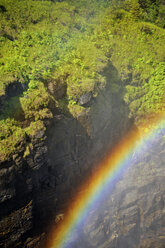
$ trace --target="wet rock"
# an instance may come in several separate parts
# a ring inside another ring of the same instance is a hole
[[[49,170],[49,166],[47,154],[47,148],[43,140],[45,140],[45,132],[39,132],[31,141],[33,142],[33,150],[30,150],[30,154],[25,158],[23,150],[13,156],[12,160],[4,162],[1,166],[0,173],[0,247],[10,248],[27,247],[24,243],[26,243],[26,239],[30,234],[32,239],[36,235],[36,231],[42,233],[41,229],[45,226],[45,222],[42,219],[47,220],[51,212],[50,205],[52,209],[56,206],[55,181]],[[35,241],[35,237],[33,242],[28,243],[28,247],[36,247],[41,240]],[[40,215],[44,218],[39,217]]]
[[[33,238],[28,238],[26,242],[25,241],[25,246],[26,248],[30,248],[34,247],[37,248],[41,248],[41,246],[40,245],[43,240],[45,236],[45,233],[42,233],[42,234]]]
[[[32,248],[37,247],[41,240],[40,235],[45,231],[49,224],[55,223],[55,216],[63,209],[65,209],[82,182],[96,169],[98,163],[105,155],[108,150],[120,139],[121,139],[132,123],[128,116],[129,111],[119,95],[113,95],[108,85],[100,91],[94,100],[90,93],[82,96],[79,100],[86,110],[76,119],[71,116],[58,113],[52,120],[46,131],[40,132],[34,136],[29,137],[32,143],[32,147],[25,158],[23,150],[16,154],[11,161],[6,161],[1,167],[0,175],[2,179],[0,185],[1,197],[0,212],[2,216],[0,223],[2,228],[7,234],[2,233],[1,242],[1,246],[7,248]],[[132,186],[131,176],[127,182],[124,181],[116,187],[117,191],[113,195],[114,201],[110,200],[108,209],[103,210],[100,217],[92,220],[93,224],[91,234],[89,226],[92,224],[87,223],[88,227],[84,227],[84,233],[81,238],[83,241],[83,235],[88,234],[83,248],[90,248],[94,246],[98,247],[109,248],[109,243],[105,242],[104,237],[108,235],[108,242],[111,240],[112,247],[117,247],[116,243],[123,242],[118,237],[123,214],[122,212],[129,208],[130,214],[125,212],[125,216],[129,217],[126,230],[122,232],[124,243],[131,232],[133,239],[140,236],[134,237],[135,230],[138,233],[139,227],[135,220],[142,208],[133,208],[135,203],[147,197],[139,193],[140,188],[135,185],[136,180],[134,178]],[[65,87],[62,89],[54,88],[54,84],[48,88],[52,94],[56,94],[57,99],[61,98],[65,93]],[[148,174],[151,185],[152,181],[151,175]],[[146,203],[148,207],[148,212],[150,208],[150,204]],[[28,202],[33,203],[27,208]],[[103,224],[99,225],[103,217]],[[61,79],[63,83],[65,84],[65,79]],[[143,185],[149,184],[147,180]],[[138,175],[135,171],[132,175]],[[27,214],[23,213],[27,210]]]
[[[156,247],[164,248],[165,242],[165,199],[164,195],[165,191],[165,173],[164,168],[165,156],[164,152],[165,146],[162,144],[163,138],[147,151],[147,163],[146,160],[146,153],[141,154],[140,158],[131,160],[130,165],[113,189],[109,190],[109,194],[107,193],[105,198],[97,208],[93,207],[92,211],[89,214],[86,221],[83,226],[79,231],[77,240],[74,243],[73,248],[78,248],[78,242],[82,242],[82,248],[88,247],[107,248],[111,247],[118,248],[144,248],[148,247],[158,248]]]
[[[32,228],[32,202],[29,202],[28,205],[13,212],[8,216],[3,219],[0,223],[0,231],[1,229],[0,238],[0,247],[21,247],[21,240],[24,234]]]
[[[84,105],[90,102],[92,98],[92,96],[91,92],[87,92],[89,93],[86,93],[79,97],[79,101],[80,105]]]

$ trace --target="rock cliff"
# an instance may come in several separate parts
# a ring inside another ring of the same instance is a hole
[[[89,176],[111,148],[122,138],[132,125],[138,124],[147,119],[150,114],[158,114],[164,111],[165,76],[164,71],[164,42],[165,38],[163,13],[164,9],[163,1],[149,1],[143,7],[142,0],[130,1],[88,0],[82,1],[54,0],[48,1],[17,0],[3,2],[0,6],[0,44],[0,118],[0,247],[10,248],[40,248],[52,224],[59,222],[64,216],[65,209],[72,200],[82,182]],[[163,215],[163,169],[157,160],[154,174],[146,174],[152,172],[149,158],[144,158],[145,163],[143,167],[146,171],[137,184],[134,176],[124,176],[119,183],[113,185],[112,194],[113,199],[109,198],[102,211],[90,216],[92,228],[88,222],[84,227],[81,240],[85,247],[134,246],[147,246],[160,247],[164,241],[163,230],[164,226],[159,220]],[[131,173],[136,173],[139,162],[135,162]],[[151,187],[157,196],[153,197],[147,189]],[[164,149],[163,145],[158,154]],[[154,188],[154,179],[156,183]]]
[[[132,122],[128,117],[129,112],[127,107],[123,101],[123,90],[122,83],[118,77],[115,69],[111,67],[110,70],[116,85],[118,85],[118,90],[112,88],[112,80],[109,73],[109,68],[104,72],[107,79],[107,83],[105,87],[99,90],[97,97],[88,96],[88,101],[83,102],[85,109],[74,118],[70,114],[65,114],[59,111],[55,112],[51,122],[45,122],[46,130],[40,130],[36,134],[31,136],[31,145],[29,148],[29,152],[26,156],[23,148],[9,160],[1,163],[0,172],[0,212],[1,216],[0,225],[0,247],[11,248],[32,248],[41,247],[49,226],[57,221],[71,200],[81,182],[94,170],[99,161],[105,156],[107,151],[123,136],[132,124]],[[130,167],[119,181],[110,188],[110,193],[102,203],[101,208],[97,208],[90,214],[82,230],[78,235],[78,239],[72,244],[72,248],[80,247],[81,241],[81,248],[95,247],[100,248],[123,248],[144,247],[163,248],[165,243],[164,194],[164,184],[165,180],[164,167],[164,157],[165,145],[163,140],[158,140],[151,150],[145,152],[140,159],[133,159]]]
[[[118,77],[115,69],[111,67],[111,73],[116,75],[115,79],[119,89],[116,93],[110,86],[110,80],[107,75],[107,83],[105,88],[99,90],[97,97],[93,98],[92,95],[84,104],[85,108],[75,119],[70,114],[65,115],[61,112],[55,112],[53,120],[49,123],[45,122],[46,131],[42,130],[38,131],[35,135],[30,137],[31,146],[27,155],[25,157],[25,152],[23,148],[9,160],[1,163],[0,174],[0,210],[1,216],[0,227],[1,231],[0,236],[0,247],[38,247],[48,226],[54,222],[56,218],[56,214],[59,214],[67,205],[72,196],[76,191],[78,185],[83,181],[84,177],[90,173],[109,148],[122,137],[131,124],[131,122],[128,117],[128,108],[124,103],[122,97],[123,90],[122,83]]]
[[[101,202],[99,206],[93,208],[90,212],[84,223],[82,228],[77,231],[75,240],[71,245],[72,248],[78,248],[81,242],[81,248],[89,248],[93,247],[102,248],[134,248],[132,247],[141,248],[165,248],[165,209],[164,200],[165,178],[164,164],[165,158],[165,143],[162,137],[159,137],[149,148],[140,153],[140,156],[133,157],[128,168],[118,182],[110,186],[105,198]]]

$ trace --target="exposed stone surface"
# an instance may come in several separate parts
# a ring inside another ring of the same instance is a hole
[[[43,141],[46,137],[44,132],[40,132],[33,138],[33,149],[27,157],[24,157],[24,152],[20,150],[20,153],[13,156],[13,160],[7,161],[0,165],[0,236],[0,247],[22,247],[27,237],[36,236],[38,231],[42,229],[41,227],[45,225],[44,221],[50,213],[49,205],[55,207],[56,200],[55,191],[55,182],[53,184],[50,178],[49,165],[47,155],[47,148]],[[30,247],[29,245],[24,247]],[[34,245],[33,247],[38,247]]]
[[[92,94],[89,92],[90,93],[86,93],[79,97],[79,101],[80,105],[84,105],[90,102],[91,98],[92,98]]]
[[[30,203],[28,205],[13,212],[8,216],[3,219],[0,223],[1,237],[1,241],[0,239],[1,244],[0,247],[10,247],[21,246],[21,241],[22,235],[28,231],[32,228],[32,202],[28,202]],[[5,244],[3,244],[3,241],[5,241]]]
[[[104,154],[108,148],[124,134],[130,124],[127,107],[123,104],[121,94],[122,90],[116,95],[112,94],[107,82],[107,87],[101,90],[97,98],[93,99],[83,113],[77,120],[70,116],[65,116],[60,113],[56,113],[52,122],[47,128],[47,132],[40,132],[33,138],[32,143],[33,149],[30,148],[30,153],[25,158],[23,150],[13,156],[12,160],[1,163],[0,168],[0,211],[1,219],[0,224],[1,228],[0,237],[0,247],[10,248],[19,247],[37,247],[43,237],[40,233],[44,232],[49,223],[55,223],[57,219],[56,217],[67,205],[72,196],[85,176],[89,175],[95,164]],[[65,87],[52,89],[52,94],[57,93],[56,97],[61,98],[66,91]],[[65,81],[62,85],[65,86]]]
[[[106,193],[105,199],[101,201],[99,207],[93,208],[90,212],[82,228],[76,233],[74,243],[72,239],[72,248],[78,248],[81,242],[81,248],[89,248],[93,247],[102,248],[134,248],[132,247],[141,248],[165,248],[165,168],[164,170],[165,162],[165,142],[161,136],[153,146],[143,152],[140,153],[140,157],[132,158],[129,167],[120,180],[114,185],[109,188],[109,192]]]
[[[118,82],[119,90],[115,93],[109,85],[111,84],[111,79],[107,80],[107,84],[105,88],[101,89],[97,97],[88,102],[84,112],[75,119],[71,116],[66,116],[59,112],[54,114],[54,117],[46,132],[40,132],[33,138],[32,143],[33,148],[25,158],[23,149],[13,156],[12,160],[1,163],[0,168],[0,247],[11,248],[35,248],[40,247],[41,243],[45,236],[45,232],[48,225],[58,221],[58,217],[63,218],[63,210],[71,200],[73,195],[85,177],[90,175],[99,161],[106,153],[125,133],[131,124],[131,122],[128,118],[128,110],[122,99],[122,84],[113,70],[113,78]],[[112,247],[134,248],[133,241],[138,243],[139,247],[148,247],[161,248],[164,241],[164,235],[165,231],[163,225],[164,212],[163,207],[164,202],[163,194],[164,176],[162,167],[159,165],[164,162],[159,155],[155,155],[150,166],[148,153],[142,162],[142,166],[138,162],[129,173],[117,185],[107,204],[103,204],[103,209],[95,214],[90,215],[90,219],[84,227],[81,237],[81,247],[78,245],[74,247],[83,248],[93,247],[108,248]],[[64,87],[57,92],[57,98],[61,98],[65,94],[66,88]],[[139,170],[140,167],[141,174],[137,177]],[[148,194],[150,188],[153,194]],[[109,71],[106,78],[110,78]],[[52,94],[55,94],[54,89],[52,89]]]
[[[57,209],[59,209],[58,206],[65,206],[77,189],[77,186],[81,184],[85,177],[87,177],[98,163],[99,159],[103,157],[108,149],[123,136],[131,124],[131,122],[128,118],[128,110],[121,97],[111,93],[111,90],[108,85],[98,94],[97,98],[93,99],[90,105],[78,116],[77,120],[69,116],[59,115],[55,117],[47,132],[48,140],[47,138],[48,154],[51,166],[52,175],[54,175],[56,183],[56,191],[58,196]]]

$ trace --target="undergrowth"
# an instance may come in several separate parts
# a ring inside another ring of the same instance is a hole
[[[99,91],[105,87],[107,83],[104,72],[110,62],[115,67],[125,88],[124,99],[130,109],[130,117],[134,118],[137,124],[142,123],[148,114],[164,112],[165,86],[165,48],[164,44],[165,36],[164,24],[165,18],[163,1],[142,0],[110,1],[97,1],[93,0],[87,1],[50,1],[0,0],[0,102],[2,106],[0,106],[0,160],[7,159],[22,148],[25,152],[25,156],[29,153],[30,143],[27,147],[27,140],[32,139],[36,132],[44,127],[44,120],[53,118],[52,110],[57,108],[62,112],[72,114],[76,119],[84,109],[79,97],[90,93],[93,98],[97,96]],[[14,83],[22,84],[22,93],[14,94]],[[111,88],[115,89],[115,93],[120,90],[116,82]],[[13,95],[8,95],[9,89],[13,90]],[[113,74],[110,82],[113,82]]]

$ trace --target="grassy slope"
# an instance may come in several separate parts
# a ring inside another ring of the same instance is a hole
[[[105,87],[106,82],[102,72],[110,60],[118,71],[126,88],[125,100],[130,108],[130,116],[134,117],[137,123],[145,119],[149,113],[159,112],[164,109],[165,75],[165,61],[164,48],[165,32],[162,26],[161,15],[154,16],[151,10],[146,18],[147,5],[143,10],[137,1],[126,1],[117,5],[113,0],[114,6],[107,7],[105,0],[99,3],[93,0],[89,1],[68,1],[60,2],[24,0],[10,1],[1,0],[0,5],[6,7],[0,9],[0,35],[0,96],[4,96],[8,85],[16,82],[23,84],[24,92],[20,95],[7,99],[3,107],[3,111],[0,116],[0,160],[7,159],[23,146],[26,157],[29,145],[26,140],[32,139],[36,131],[44,128],[43,120],[52,118],[51,110],[55,105],[63,111],[69,111],[75,117],[85,108],[79,104],[79,97],[85,93],[90,92],[96,97],[99,88]],[[59,99],[51,95],[48,90],[50,83],[55,89],[64,83],[66,87],[66,95]],[[160,27],[146,21],[156,22]]]

